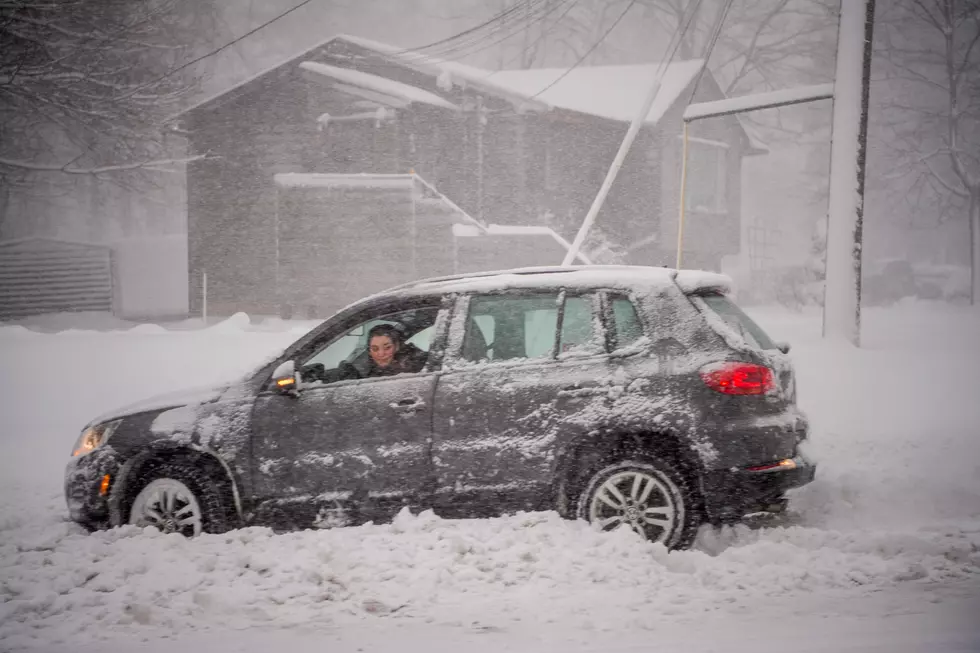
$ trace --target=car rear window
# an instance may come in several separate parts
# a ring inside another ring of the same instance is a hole
[[[723,320],[726,325],[732,329],[749,344],[763,350],[774,349],[778,348],[761,327],[757,324],[734,303],[727,296],[716,294],[706,294],[697,296],[703,303],[705,307]]]

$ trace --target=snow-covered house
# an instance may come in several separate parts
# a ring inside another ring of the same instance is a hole
[[[661,67],[657,64],[493,71],[440,60],[356,37],[337,36],[184,111],[178,123],[195,153],[209,155],[187,166],[189,261],[192,311],[199,307],[200,279],[207,272],[209,305],[216,314],[240,310],[267,313],[298,309],[316,315],[345,300],[375,290],[382,277],[409,279],[422,274],[530,263],[556,264],[588,209],[631,121]],[[597,221],[604,249],[626,263],[664,265],[674,261],[681,161],[682,112],[689,103],[721,99],[719,87],[701,60],[666,63],[660,92]],[[685,266],[718,269],[722,256],[739,251],[741,158],[758,150],[735,117],[728,117],[692,124],[689,146]],[[341,297],[323,297],[339,273],[354,280]],[[319,251],[331,251],[335,265],[303,268]],[[397,274],[378,274],[378,251]],[[383,175],[402,176],[401,196]],[[319,274],[306,291],[293,291],[312,282],[302,274]],[[284,232],[301,235],[287,245]],[[342,236],[347,245],[325,242]]]

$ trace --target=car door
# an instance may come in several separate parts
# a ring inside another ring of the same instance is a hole
[[[588,406],[595,395],[604,391],[602,384],[608,368],[600,319],[596,319],[597,299],[591,294],[579,295],[558,291],[543,293],[504,293],[462,297],[457,303],[450,332],[458,336],[451,343],[436,390],[433,430],[433,450],[437,508],[446,515],[488,515],[516,509],[537,509],[547,504],[556,442],[567,421]]]
[[[318,380],[302,383],[293,396],[271,390],[259,393],[253,413],[252,469],[257,507],[255,521],[299,527],[326,527],[388,518],[403,506],[423,505],[430,488],[432,475],[429,445],[437,364],[431,346],[440,331],[444,331],[449,312],[440,312],[438,298],[366,312],[333,330],[295,357],[298,369],[322,365]],[[428,351],[429,359],[422,371],[374,378],[343,378],[351,366],[363,368],[367,330],[380,323],[405,324],[415,333],[408,341]]]

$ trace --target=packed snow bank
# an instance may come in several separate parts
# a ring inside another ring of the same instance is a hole
[[[756,311],[755,316],[774,337],[792,341],[801,405],[811,418],[813,435],[809,451],[822,462],[817,481],[800,493],[796,504],[813,526],[861,528],[875,526],[899,529],[945,520],[980,520],[980,408],[975,381],[980,365],[980,310],[926,301],[864,311],[863,348],[837,347],[820,340],[819,320],[805,320],[795,328],[793,315],[776,311]]]
[[[443,520],[431,514],[401,514],[393,524],[278,535],[256,528],[190,540],[129,527],[89,535],[67,520],[61,485],[63,467],[79,428],[95,415],[154,394],[218,382],[241,373],[292,341],[307,326],[282,323],[277,331],[255,330],[251,320],[239,317],[218,328],[153,333],[69,331],[47,336],[17,328],[0,329],[0,409],[5,418],[0,490],[0,649],[71,650],[104,640],[104,647],[176,633],[253,628],[356,629],[381,623],[486,630],[553,629],[602,642],[610,635],[654,633],[672,624],[705,624],[707,619],[772,612],[772,604],[808,606],[813,597],[845,601],[867,596],[905,596],[910,588],[980,587],[980,470],[976,439],[980,416],[974,381],[980,361],[980,312],[927,304],[866,312],[865,350],[831,347],[819,340],[819,315],[760,310],[753,312],[774,338],[792,341],[801,401],[813,424],[811,451],[820,463],[818,479],[793,497],[798,513],[775,528],[703,529],[695,551],[670,553],[624,532],[602,534],[548,512],[487,520]],[[890,610],[920,612],[914,597]],[[931,591],[929,601],[951,600],[946,593]],[[979,634],[958,650],[980,642]]]
[[[7,646],[97,638],[129,631],[148,635],[202,628],[240,629],[253,625],[328,627],[369,615],[450,625],[478,624],[497,628],[529,618],[544,624],[573,622],[579,629],[605,631],[646,630],[693,615],[750,608],[759,599],[862,588],[879,590],[898,583],[963,579],[980,570],[979,534],[949,529],[896,536],[890,533],[838,532],[796,527],[754,534],[750,541],[716,556],[699,551],[668,553],[662,546],[646,544],[625,528],[612,534],[597,533],[583,523],[565,521],[552,512],[483,520],[447,521],[426,512],[415,517],[404,512],[390,525],[282,534],[255,528],[192,539],[129,527],[89,535],[54,519],[5,530],[2,551],[5,601],[0,617]]]

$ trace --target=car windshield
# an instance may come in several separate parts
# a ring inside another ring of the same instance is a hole
[[[706,308],[714,313],[719,317],[731,328],[751,345],[764,350],[777,349],[776,345],[760,326],[756,323],[726,296],[718,294],[707,294],[699,296]]]

